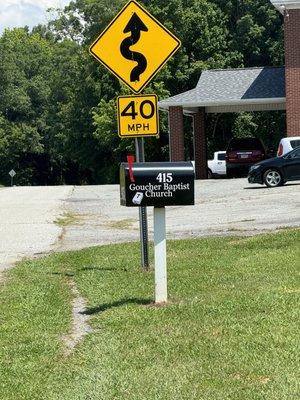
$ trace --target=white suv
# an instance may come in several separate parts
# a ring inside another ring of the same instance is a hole
[[[300,145],[300,136],[296,136],[294,137],[288,137],[281,139],[278,147],[277,154],[278,157],[282,156]]]
[[[208,178],[211,178],[215,176],[221,176],[225,177],[226,175],[226,164],[225,159],[226,151],[218,151],[214,153],[214,157],[212,160],[208,160]]]

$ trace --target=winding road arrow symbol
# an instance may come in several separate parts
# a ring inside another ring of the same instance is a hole
[[[120,50],[123,57],[131,61],[134,61],[138,63],[138,65],[134,67],[131,72],[130,79],[131,82],[135,82],[140,80],[140,75],[146,70],[147,66],[147,60],[144,55],[138,52],[131,51],[130,47],[137,43],[140,39],[142,30],[147,33],[148,29],[143,22],[136,13],[133,13],[132,17],[125,28],[123,32],[126,33],[131,33],[131,36],[128,37],[121,42]]]
[[[90,47],[90,53],[132,91],[137,94],[141,92],[145,88],[158,72],[173,55],[181,45],[180,40],[158,21],[145,9],[135,0],[128,0],[128,2],[98,37]]]

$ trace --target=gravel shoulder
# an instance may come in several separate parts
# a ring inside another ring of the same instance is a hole
[[[191,207],[167,207],[167,234],[170,239],[188,238],[215,235],[251,235],[288,227],[295,227],[300,226],[300,183],[290,183],[283,187],[271,189],[258,185],[249,185],[246,179],[219,180],[196,181],[196,205]],[[119,185],[108,185],[106,186],[76,186],[72,194],[65,202],[65,212],[74,215],[77,222],[64,227],[64,232],[60,240],[55,247],[57,251],[81,249],[85,247],[111,243],[126,242],[139,240],[138,209],[121,207],[119,201]],[[148,208],[149,235],[151,240],[153,233],[153,208]]]

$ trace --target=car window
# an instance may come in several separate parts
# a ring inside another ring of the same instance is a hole
[[[225,153],[219,153],[218,156],[218,160],[224,161],[225,159]]]
[[[291,140],[290,142],[292,149],[294,149],[299,146],[300,146],[300,140]]]
[[[300,146],[299,148],[295,150],[290,153],[290,158],[300,158]]]
[[[240,150],[260,150],[264,151],[264,147],[262,143],[259,139],[255,138],[248,138],[240,139],[236,138],[238,139],[232,139],[229,144],[228,149],[229,151]]]

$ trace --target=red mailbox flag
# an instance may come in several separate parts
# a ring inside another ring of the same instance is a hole
[[[135,179],[133,173],[133,164],[135,161],[135,157],[133,155],[129,155],[127,156],[127,160],[129,167],[129,172],[130,180],[133,184],[135,181]]]

